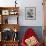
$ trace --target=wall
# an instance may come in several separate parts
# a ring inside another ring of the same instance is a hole
[[[18,4],[16,5],[20,7],[19,14],[20,15],[19,18],[19,24],[22,26],[43,26],[44,22],[43,24],[43,19],[44,15],[43,17],[43,11],[42,0],[31,0],[33,1],[27,0],[20,0],[22,1],[18,0],[17,1]],[[36,20],[25,20],[25,7],[36,7]],[[6,0],[0,0],[0,6],[3,6],[1,7],[6,6],[4,7],[9,6],[15,6],[15,5],[14,1],[16,0],[8,0],[10,1]],[[10,20],[10,19],[9,18],[9,20]],[[14,20],[14,22],[15,22],[15,21]]]
[[[22,16],[20,16],[21,20],[19,19],[22,26],[26,26],[24,25],[29,26],[42,26],[43,24],[43,9],[42,11],[43,7],[42,4],[42,0],[37,0],[39,1],[35,0],[30,1],[27,0],[23,1],[24,2],[20,1],[21,3],[21,8],[22,6],[21,10],[20,14],[21,13],[20,15]],[[25,7],[36,7],[36,20],[25,20]]]

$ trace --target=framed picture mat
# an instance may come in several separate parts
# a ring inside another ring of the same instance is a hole
[[[36,7],[25,7],[25,19],[28,20],[36,20]]]

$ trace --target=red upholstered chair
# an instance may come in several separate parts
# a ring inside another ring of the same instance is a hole
[[[21,46],[27,46],[26,42],[25,41],[27,39],[31,38],[32,36],[36,38],[37,42],[34,46],[41,46],[40,42],[38,40],[36,37],[37,37],[36,33],[31,28],[27,29],[27,31],[25,32],[24,37],[22,38]],[[29,46],[31,46],[30,44]],[[33,45],[32,46],[33,46]]]

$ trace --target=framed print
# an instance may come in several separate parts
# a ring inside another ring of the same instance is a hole
[[[9,10],[2,10],[2,15],[9,15]]]
[[[36,18],[36,8],[34,7],[26,7],[25,10],[25,18],[28,20],[35,20]]]

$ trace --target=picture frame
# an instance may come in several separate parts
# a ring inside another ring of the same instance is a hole
[[[36,8],[34,7],[26,7],[25,10],[25,16],[26,20],[35,20],[36,18]]]
[[[2,15],[9,15],[9,10],[2,10]]]

